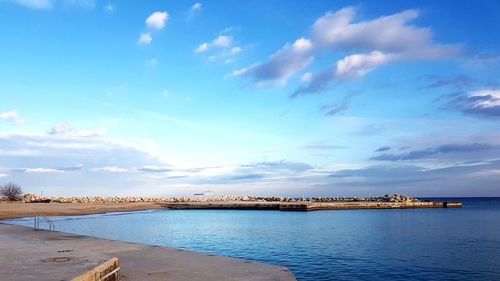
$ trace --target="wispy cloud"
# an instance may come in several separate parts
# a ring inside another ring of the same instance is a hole
[[[109,167],[96,168],[95,171],[109,173],[124,173],[128,172],[128,169],[115,166],[107,166]]]
[[[65,122],[64,122],[54,125],[48,132],[49,134],[56,135],[61,135],[69,133],[71,131],[71,127],[69,123]]]
[[[427,89],[446,88],[463,89],[467,89],[475,86],[479,83],[475,79],[463,74],[457,75],[451,75],[447,76],[437,75],[428,75],[421,77],[421,81],[422,81],[424,85],[423,87]]]
[[[233,62],[235,56],[239,55],[243,50],[243,48],[239,46],[235,46],[234,38],[229,35],[221,34],[209,42],[204,42],[199,45],[193,51],[200,54],[205,53],[209,53],[208,60],[211,61],[224,61],[225,63],[229,63]]]
[[[137,42],[142,45],[147,45],[151,44],[151,43],[153,39],[151,33],[145,32],[147,33],[141,33]]]
[[[113,13],[115,10],[115,6],[114,6],[111,4],[106,4],[108,5],[104,6],[104,8],[103,8],[105,12],[109,13]]]
[[[312,143],[305,145],[304,145],[299,148],[310,150],[330,151],[342,149],[344,149],[347,147],[341,145],[333,144],[327,141],[323,141],[321,142]]]
[[[196,53],[205,52],[212,48],[230,48],[233,43],[233,39],[231,36],[223,35],[219,35],[219,36],[215,38],[210,42],[209,43],[205,42],[200,44],[195,50]]]
[[[105,135],[107,130],[103,128],[96,129],[92,130],[73,130],[73,129],[69,123],[65,122],[61,122],[61,123],[56,124],[50,129],[49,129],[47,133],[51,135],[65,136],[78,137],[86,138],[87,137],[97,137]]]
[[[88,9],[94,8],[96,5],[96,0],[60,0],[63,5],[67,7],[78,7]]]
[[[18,125],[22,123],[23,121],[21,117],[17,112],[18,111],[13,110],[8,112],[0,113],[0,121],[5,121],[12,124],[13,125]]]
[[[272,81],[276,81],[281,84],[285,84],[289,77],[313,62],[313,57],[311,53],[313,46],[311,41],[305,38],[301,38],[296,40],[293,44],[287,44],[281,49],[274,54],[264,63],[259,64],[233,71],[233,76],[244,77],[251,77],[255,83],[261,85],[266,82]]]
[[[24,169],[19,169],[26,173],[63,173],[63,171],[61,170],[50,168],[22,168]]]
[[[36,9],[45,10],[50,9],[53,7],[54,1],[52,0],[17,0],[13,1],[21,5],[32,9]]]
[[[457,110],[465,114],[485,118],[500,118],[500,89],[485,89],[464,93],[457,93],[443,96],[440,100],[446,100],[443,108]]]
[[[13,0],[13,2],[28,8],[39,10],[49,10],[56,6],[56,5],[60,6],[64,8],[78,8],[91,9],[96,6],[96,0]]]
[[[205,43],[200,44],[195,50],[196,53],[200,53],[203,52],[208,51],[209,47],[208,43],[205,42]]]
[[[136,169],[140,171],[153,172],[164,172],[171,171],[173,168],[169,166],[161,166],[151,165],[147,165],[139,168]]]
[[[203,7],[202,3],[198,2],[194,4],[193,4],[189,10],[188,11],[186,15],[186,19],[187,21],[191,21],[193,19],[198,15],[200,14],[203,9]]]
[[[443,145],[433,148],[428,148],[420,150],[414,150],[401,153],[384,153],[370,158],[370,160],[387,161],[400,161],[413,160],[434,158],[440,154],[465,153],[479,152],[482,151],[491,150],[495,147],[489,144],[473,143],[468,144],[449,144]],[[379,149],[375,152],[384,152],[390,150],[390,148],[385,148]]]
[[[383,152],[391,149],[391,147],[389,146],[385,146],[381,147],[375,150],[375,152]]]
[[[146,63],[146,66],[150,67],[154,67],[158,66],[159,62],[156,58],[153,58],[146,60],[145,65]]]

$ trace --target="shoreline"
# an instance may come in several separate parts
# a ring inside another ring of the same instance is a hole
[[[145,202],[123,203],[33,203],[11,202],[0,202],[0,220],[12,219],[37,216],[37,215],[52,216],[66,216],[83,215],[98,214],[114,212],[127,212],[165,209],[160,203]]]
[[[264,210],[298,211],[333,210],[368,209],[399,209],[422,208],[459,208],[463,205],[459,202],[441,202],[437,201],[431,202],[274,202],[252,201],[207,201],[205,202],[126,202],[104,203],[33,203],[11,202],[0,202],[0,220],[30,217],[41,215],[46,216],[67,216],[97,214],[115,212],[126,212],[152,210],[183,210],[202,209]]]

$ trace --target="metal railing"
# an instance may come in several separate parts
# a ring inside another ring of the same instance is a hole
[[[55,230],[55,226],[53,222],[47,217],[42,215],[39,215],[34,217],[34,227],[33,225],[34,230],[39,230],[40,228],[40,220],[42,219],[48,224],[50,232]]]

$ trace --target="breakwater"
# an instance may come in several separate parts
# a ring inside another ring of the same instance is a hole
[[[416,202],[291,202],[293,203],[287,202],[194,202],[172,203],[164,203],[162,206],[169,209],[228,209],[251,210],[269,210],[292,211],[336,210],[357,209],[399,209],[422,208],[459,208],[463,205],[459,202],[424,202],[418,201]]]
[[[126,204],[151,204],[160,208],[175,209],[234,209],[247,210],[251,209],[258,210],[306,211],[323,210],[360,209],[396,209],[419,208],[458,208],[463,205],[459,202],[439,202],[423,201],[409,196],[397,195],[388,195],[377,197],[317,197],[305,198],[271,197],[239,196],[226,195],[217,197],[174,197],[170,198],[152,197],[66,197],[41,197],[36,195],[28,194],[23,197],[23,203],[47,203],[80,204],[100,204],[104,205],[113,204],[123,205]]]
[[[417,198],[397,194],[374,197],[316,197],[304,198],[282,197],[264,197],[252,196],[230,195],[208,196],[180,197],[144,197],[130,196],[98,197],[53,197],[41,196],[34,194],[27,194],[22,197],[22,202],[27,203],[135,203],[139,202],[156,203],[200,202],[282,202],[295,203],[299,202],[316,203],[323,203],[371,202],[390,202],[397,203],[420,202]]]

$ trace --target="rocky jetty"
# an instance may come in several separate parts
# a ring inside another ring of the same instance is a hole
[[[394,202],[398,203],[419,202],[419,200],[410,196],[396,195],[387,195],[379,197],[320,197],[302,198],[280,197],[262,197],[250,196],[224,195],[216,197],[205,198],[203,197],[173,197],[169,198],[159,197],[137,197],[133,196],[119,197],[44,197],[33,194],[27,194],[22,198],[22,202],[27,203],[111,203],[126,203],[141,202],[164,203],[200,202],[281,202],[339,202]]]

